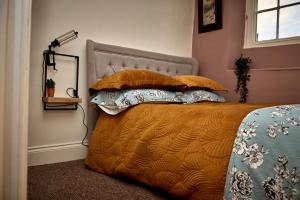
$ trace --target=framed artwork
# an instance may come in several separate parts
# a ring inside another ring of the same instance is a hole
[[[202,33],[220,29],[222,29],[222,0],[198,0],[198,33]]]

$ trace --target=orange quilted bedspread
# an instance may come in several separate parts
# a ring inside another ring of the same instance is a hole
[[[85,163],[91,168],[99,172],[110,175],[129,177],[155,187],[160,188],[180,198],[199,199],[222,199],[227,168],[233,144],[237,130],[243,118],[251,111],[264,106],[260,105],[216,103],[199,103],[197,104],[182,105],[174,104],[142,104],[134,107],[116,116],[112,116],[101,113],[94,132]]]

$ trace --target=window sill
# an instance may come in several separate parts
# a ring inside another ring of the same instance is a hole
[[[248,42],[244,44],[244,49],[254,48],[269,47],[278,46],[289,45],[300,44],[300,37],[295,37],[291,38],[276,40],[271,40],[259,42]]]

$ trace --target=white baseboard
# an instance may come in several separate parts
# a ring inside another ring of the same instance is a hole
[[[28,150],[28,166],[32,166],[39,165],[55,163],[68,161],[80,159],[84,159],[86,157],[87,151],[87,147],[81,145],[81,141],[77,141],[75,142],[65,143],[46,145],[37,146],[29,147]]]

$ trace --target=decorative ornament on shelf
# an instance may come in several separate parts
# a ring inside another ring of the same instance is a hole
[[[234,72],[237,77],[237,83],[235,91],[236,93],[240,93],[240,98],[239,102],[242,103],[246,103],[247,101],[248,94],[247,81],[249,81],[251,76],[247,73],[249,73],[251,60],[249,57],[243,57],[243,55],[241,55],[240,58],[236,59],[235,64],[236,67],[235,68]]]
[[[47,89],[47,93],[48,97],[54,97],[55,89],[55,81],[54,83],[53,79],[49,78],[51,79],[47,79],[46,84]]]

